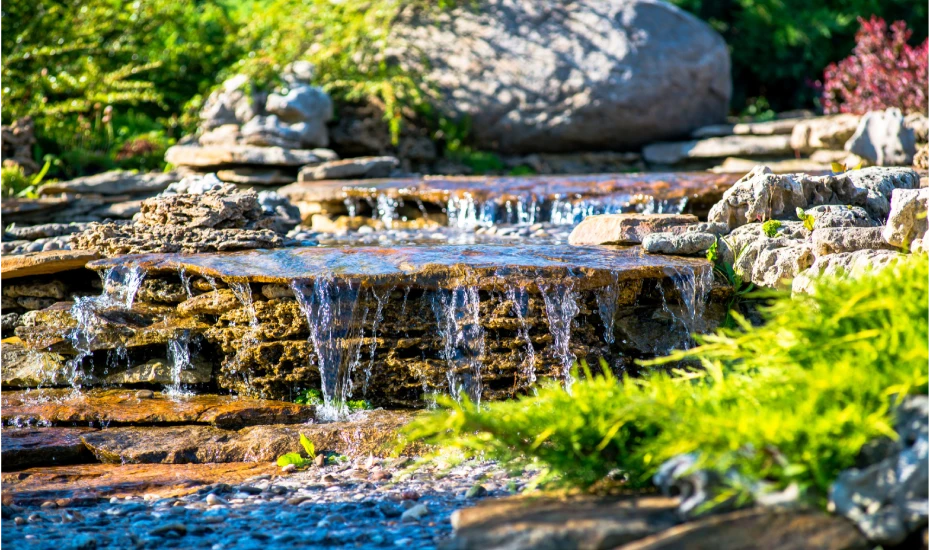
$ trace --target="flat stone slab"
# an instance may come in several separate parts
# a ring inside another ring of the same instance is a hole
[[[713,516],[684,524],[641,540],[621,546],[616,550],[676,550],[684,548],[706,550],[741,550],[753,548],[772,550],[819,549],[824,550],[847,550],[866,549],[872,547],[858,529],[846,519],[819,512],[785,512],[769,509],[751,509]]]
[[[665,165],[673,165],[688,160],[711,159],[729,157],[756,156],[775,156],[786,155],[792,151],[790,144],[790,135],[770,135],[766,136],[746,135],[735,135],[680,142],[665,142],[648,145],[643,148],[643,156],[646,161],[652,164]]]
[[[315,407],[284,402],[213,395],[196,395],[171,397],[156,391],[153,398],[138,398],[134,390],[92,390],[76,396],[68,389],[41,389],[43,390],[3,392],[0,396],[2,403],[0,418],[4,424],[36,424],[57,425],[66,424],[127,425],[179,424],[186,423],[209,424],[224,428],[236,428],[261,424],[286,424],[303,423],[313,418]]]
[[[296,177],[292,174],[288,174],[283,170],[272,168],[265,169],[263,168],[240,167],[228,169],[219,170],[215,173],[221,181],[234,183],[256,185],[279,185],[292,183],[296,181]]]
[[[173,172],[165,173],[138,173],[117,170],[61,182],[47,183],[38,188],[38,195],[45,196],[63,194],[86,194],[115,195],[145,193],[157,193],[164,190],[171,184],[180,180],[182,175]]]
[[[649,234],[657,232],[683,232],[687,226],[697,224],[698,218],[692,215],[662,214],[604,214],[586,217],[571,233],[568,240],[570,245],[634,244],[642,243],[643,239]]]
[[[615,247],[574,247],[543,245],[526,246],[480,245],[469,246],[439,245],[435,246],[383,248],[374,247],[326,248],[318,247],[247,251],[223,254],[177,255],[173,254],[126,256],[93,262],[89,267],[96,270],[104,270],[114,266],[137,266],[149,273],[175,273],[182,268],[187,272],[235,282],[286,283],[296,280],[312,280],[320,276],[334,276],[345,280],[360,281],[367,285],[394,284],[399,280],[409,285],[422,286],[459,282],[466,276],[482,288],[503,288],[508,280],[519,274],[525,275],[530,283],[539,275],[551,277],[576,275],[578,289],[597,287],[619,280],[647,278],[663,278],[678,269],[702,269],[708,265],[705,260],[644,255],[639,249]]]
[[[334,159],[335,155],[332,151],[324,149],[307,150],[303,149],[286,149],[279,147],[268,147],[241,145],[230,145],[226,146],[216,145],[201,146],[185,145],[176,145],[166,150],[165,161],[170,164],[177,166],[208,167],[235,164],[250,165],[299,166],[321,162]]]
[[[294,202],[340,202],[347,198],[375,198],[381,194],[390,198],[413,199],[445,205],[450,198],[471,198],[476,201],[533,200],[571,200],[590,199],[611,200],[617,203],[643,201],[649,198],[659,201],[687,198],[691,201],[707,201],[713,204],[739,177],[731,174],[713,174],[705,172],[677,172],[666,173],[523,176],[429,176],[422,178],[399,178],[360,180],[327,180],[295,183],[278,189],[278,193]]]
[[[587,496],[558,498],[548,497],[519,496],[484,501],[476,506],[455,511],[452,518],[455,535],[448,548],[459,550],[476,550],[490,548],[505,548],[513,550],[550,549],[554,550],[611,549],[672,527],[679,522],[676,512],[678,499],[656,496],[599,497]]]
[[[22,277],[51,274],[84,268],[87,263],[101,257],[96,252],[81,250],[56,250],[52,251],[33,252],[20,255],[7,255],[0,257],[0,279],[5,280]]]
[[[218,483],[236,484],[256,476],[274,474],[279,470],[273,463],[243,463],[201,464],[90,464],[36,468],[2,474],[2,491],[4,502],[11,500],[13,504],[34,506],[50,500],[65,498],[70,500],[72,506],[96,503],[98,499],[120,498],[153,494],[162,498],[182,496],[193,493],[202,487]]]
[[[386,456],[393,450],[399,429],[414,417],[412,412],[379,410],[355,414],[353,419],[347,421],[296,426],[272,425],[254,426],[235,431],[221,429],[211,426],[135,427],[111,428],[85,434],[81,440],[101,462],[118,464],[137,463],[164,463],[169,464],[247,462],[272,462],[285,453],[303,452],[299,442],[301,433],[308,437],[318,452],[329,451],[354,457],[371,455]]]
[[[71,428],[50,427],[46,428],[5,428],[0,431],[0,458],[2,458],[3,470],[8,471],[38,466],[64,465],[93,462],[94,458],[81,440],[81,436],[96,431],[92,428]]]
[[[399,165],[398,159],[390,156],[383,156],[379,157],[361,157],[331,161],[303,168],[298,175],[298,181],[302,182],[311,181],[333,179],[364,178],[380,178],[387,177],[395,167]]]

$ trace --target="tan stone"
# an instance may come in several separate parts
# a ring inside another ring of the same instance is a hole
[[[836,227],[832,228],[815,229],[812,233],[811,238],[815,255],[820,256],[831,254],[850,252],[866,249],[885,249],[894,250],[893,246],[887,244],[882,236],[883,228],[879,227]]]
[[[575,227],[569,237],[569,244],[574,245],[633,244],[640,244],[646,235],[657,232],[672,233],[685,233],[687,226],[698,223],[697,217],[692,215],[662,214],[605,214],[586,217],[580,224]]]
[[[687,160],[750,156],[783,156],[790,152],[789,137],[785,135],[772,135],[768,136],[731,136],[711,138],[681,142],[665,142],[648,145],[643,148],[643,158],[651,164],[664,165],[673,165]]]
[[[805,120],[796,125],[791,134],[790,143],[791,149],[805,153],[809,153],[817,149],[828,149],[835,150],[842,149],[849,138],[855,133],[860,117],[852,114],[840,114]]]
[[[399,161],[394,157],[388,156],[380,157],[361,157],[331,161],[302,168],[298,176],[299,182],[333,179],[366,178],[380,178],[389,176],[392,170],[399,165]]]
[[[57,250],[51,251],[34,252],[20,255],[5,255],[0,258],[0,279],[10,279],[31,276],[51,274],[84,268],[87,263],[101,257],[96,252],[84,250]]]

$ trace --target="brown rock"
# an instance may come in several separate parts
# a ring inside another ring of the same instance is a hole
[[[1,440],[0,449],[4,471],[15,470],[37,466],[50,466],[93,462],[93,456],[81,441],[81,436],[96,431],[91,428],[4,428],[0,433]]]
[[[276,465],[268,463],[213,463],[209,464],[127,464],[123,465],[95,464],[33,468],[13,473],[2,473],[3,497],[21,505],[35,505],[51,499],[72,498],[72,504],[87,503],[96,503],[98,498],[137,496],[153,494],[163,498],[190,494],[205,486],[218,483],[235,484],[258,475],[275,473]]]
[[[38,422],[54,424],[89,423],[110,425],[131,424],[141,425],[150,424],[206,423],[225,428],[234,428],[259,424],[286,424],[306,422],[313,417],[314,407],[276,401],[237,398],[232,396],[198,395],[169,397],[159,392],[149,399],[138,399],[132,390],[91,390],[78,397],[72,397],[70,389],[3,392],[0,416],[5,423],[17,419],[24,422]]]
[[[621,546],[616,550],[669,550],[685,548],[697,550],[745,550],[756,549],[777,550],[850,550],[871,548],[866,539],[850,521],[818,512],[781,512],[768,509],[758,510],[745,510],[710,517],[671,528],[661,533]]]
[[[172,183],[179,181],[181,176],[175,172],[163,173],[139,173],[117,170],[61,182],[47,183],[38,188],[38,195],[79,194],[120,195],[142,193],[156,193],[164,190]]]
[[[0,278],[5,280],[23,277],[58,273],[82,268],[89,262],[99,258],[99,254],[93,251],[76,249],[77,250],[62,250],[35,252],[11,256],[7,255],[0,257]]]
[[[387,455],[395,444],[398,430],[413,417],[408,412],[372,411],[362,418],[349,421],[299,426],[265,425],[254,426],[237,431],[224,430],[210,426],[142,427],[113,428],[85,435],[83,441],[100,461],[108,463],[169,463],[174,464],[220,462],[270,462],[285,453],[303,451],[299,442],[300,434],[306,435],[314,444],[318,452],[329,451],[352,456],[363,456],[369,454]]]
[[[522,496],[484,501],[474,507],[457,510],[451,518],[455,534],[449,545],[449,549],[464,550],[494,548],[506,548],[512,550],[606,550],[669,529],[677,523],[676,499],[655,496],[597,497],[568,497],[564,498]]]
[[[202,294],[191,298],[179,304],[177,309],[178,313],[185,316],[200,315],[219,315],[236,308],[240,307],[242,304],[231,290],[225,289],[220,289]]]
[[[280,235],[269,229],[248,230],[238,229],[190,228],[180,226],[166,226],[122,225],[111,223],[91,224],[89,229],[71,238],[75,246],[84,247],[96,250],[103,256],[110,257],[131,254],[180,252],[185,253],[193,253],[263,248],[275,248],[283,245],[283,240]]]
[[[698,222],[697,217],[692,215],[662,214],[606,214],[586,217],[572,232],[569,237],[569,245],[640,244],[646,235],[658,232],[673,233],[684,233],[687,227]]]
[[[3,297],[33,297],[54,298],[60,300],[65,298],[67,294],[67,286],[60,280],[45,282],[40,282],[30,281],[19,284],[14,283],[3,285]]]

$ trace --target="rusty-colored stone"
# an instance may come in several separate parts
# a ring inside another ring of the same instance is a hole
[[[101,257],[96,252],[83,250],[57,250],[36,252],[19,255],[5,255],[0,258],[0,279],[6,280],[16,278],[57,273],[67,271],[84,268],[87,263]]]
[[[4,472],[36,466],[46,466],[93,462],[93,457],[81,440],[82,435],[95,431],[91,428],[67,428],[54,427],[50,428],[4,428],[0,433],[0,447]]]

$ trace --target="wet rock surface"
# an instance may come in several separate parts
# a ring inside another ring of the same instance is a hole
[[[47,427],[43,428],[3,428],[0,432],[0,446],[4,472],[39,466],[52,466],[91,462],[93,458],[80,438],[84,435],[93,432],[94,428],[70,428]]]
[[[89,250],[70,250],[64,251],[54,250],[56,251],[36,252],[18,255],[5,255],[0,258],[0,275],[4,279],[11,279],[24,277],[59,273],[84,268],[87,263],[100,257],[97,252]]]
[[[157,391],[151,398],[139,398],[134,391],[125,389],[107,390],[92,390],[76,395],[69,389],[42,389],[27,391],[3,391],[2,396],[2,411],[0,417],[5,425],[110,425],[143,424],[147,425],[189,423],[209,424],[222,428],[235,428],[260,424],[288,424],[305,422],[313,417],[314,407],[290,403],[239,398],[234,396],[200,395],[169,396]]]

